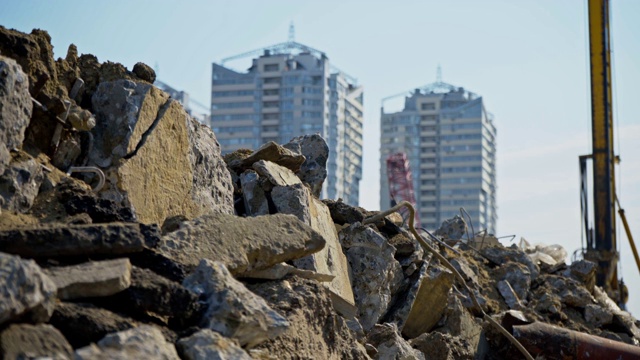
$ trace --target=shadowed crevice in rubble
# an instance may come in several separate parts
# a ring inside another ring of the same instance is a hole
[[[155,119],[148,129],[142,135],[140,140],[133,151],[123,157],[125,159],[129,159],[135,156],[145,143],[147,139],[157,126],[164,115],[169,109],[171,104],[175,100],[169,98],[159,109]]]

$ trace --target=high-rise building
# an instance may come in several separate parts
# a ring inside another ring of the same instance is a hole
[[[331,66],[326,54],[291,40],[290,41],[223,60],[222,64],[213,63],[212,76],[211,125],[225,154],[241,148],[255,149],[267,142],[287,143],[295,136],[318,133],[327,141],[329,148],[329,158],[327,162],[328,175],[323,188],[322,197],[335,199],[340,198],[352,205],[358,205],[359,185],[362,174],[362,162],[363,90],[353,78]],[[238,72],[222,65],[227,61],[249,56],[254,57],[248,72]]]
[[[401,111],[385,113],[384,104],[381,110],[381,209],[388,209],[391,203],[386,168],[386,160],[390,154],[402,152],[407,155],[413,177],[416,202],[422,226],[434,230],[445,220],[459,214],[462,206],[469,214],[476,231],[487,229],[488,233],[496,234],[496,169],[495,165],[496,149],[496,131],[492,115],[486,111],[482,97],[460,88],[439,81],[404,96],[404,106]]]

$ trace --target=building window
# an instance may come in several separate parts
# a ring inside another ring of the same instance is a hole
[[[278,71],[279,69],[279,64],[265,64],[264,67],[264,71]]]
[[[427,102],[429,103],[422,103],[421,106],[421,110],[435,110],[436,106],[435,107],[435,103],[431,102]]]
[[[281,79],[278,77],[271,77],[269,78],[264,78],[263,81],[264,84],[279,84]]]

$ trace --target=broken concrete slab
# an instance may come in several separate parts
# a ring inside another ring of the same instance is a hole
[[[262,177],[266,178],[273,186],[279,186],[283,187],[297,184],[301,184],[300,179],[289,169],[272,162],[263,160],[260,160],[252,165],[253,169]]]
[[[73,350],[70,344],[60,332],[53,326],[46,324],[33,325],[27,324],[12,324],[0,333],[0,356],[4,359],[41,359],[45,358],[50,359],[69,359],[73,358]]]
[[[580,260],[572,263],[569,267],[563,274],[565,276],[569,276],[575,279],[584,284],[588,291],[593,294],[596,280],[596,274],[597,264],[593,262],[586,260]]]
[[[388,311],[381,320],[384,322],[390,323],[392,322],[396,324],[401,333],[419,291],[420,285],[423,279],[427,274],[428,262],[423,260],[418,265],[412,264],[415,268],[410,275],[406,275],[403,284],[396,294],[392,304]]]
[[[250,291],[241,283],[234,279],[223,263],[204,259],[200,263],[195,272],[186,278],[183,283],[186,288],[205,297],[207,304],[207,309],[201,321],[201,326],[218,332],[225,336],[237,339],[241,345],[250,348],[279,335],[289,327],[289,323],[285,318],[269,307],[263,299]]]
[[[86,347],[76,350],[75,355],[75,359],[81,360],[98,359],[155,359],[176,360],[180,359],[173,344],[165,340],[161,331],[156,327],[147,325],[143,325],[138,327],[108,335],[96,344],[92,344]]]
[[[247,170],[240,175],[239,178],[242,189],[243,199],[245,210],[248,216],[252,216],[269,215],[269,207],[266,195],[259,183],[259,176],[254,170]]]
[[[486,351],[488,347],[484,333],[481,320],[475,318],[463,304],[457,296],[450,296],[448,302],[443,319],[444,323],[436,329],[437,332],[450,335],[460,340],[464,345],[464,351],[474,354],[480,358],[482,354]]]
[[[107,180],[105,186],[99,193],[100,197],[110,199],[131,207],[142,222],[161,223],[169,216],[183,215],[191,219],[213,211],[233,214],[233,202],[231,178],[220,155],[220,147],[212,131],[191,118],[177,101],[169,99],[169,95],[149,84],[123,80],[101,82],[91,100],[98,124],[91,130],[95,140],[89,156],[89,165],[97,166],[104,170]],[[153,171],[138,171],[142,168],[146,168],[153,163]]]
[[[346,251],[346,255],[352,271],[352,283],[355,302],[358,309],[358,317],[365,331],[369,331],[388,310],[393,296],[399,288],[402,281],[402,269],[395,257],[395,248],[388,243],[386,238],[368,226],[363,226],[359,223],[354,223],[340,232],[340,242]]]
[[[513,246],[509,248],[505,248],[500,246],[501,247],[489,247],[481,250],[482,255],[492,262],[498,265],[503,265],[507,263],[512,262],[523,264],[529,269],[530,275],[532,282],[540,273],[539,267],[535,264],[527,254]]]
[[[302,269],[314,271],[318,273],[333,276],[334,280],[326,284],[334,295],[335,309],[348,318],[355,315],[354,298],[350,276],[349,266],[327,206],[313,196],[307,187],[300,183],[292,186],[275,186],[271,193],[273,204],[279,213],[291,214],[296,216],[302,222],[309,225],[325,239],[326,245],[322,250],[315,254],[294,261],[295,266]]]
[[[2,291],[0,291],[0,324],[22,317],[37,323],[48,321],[55,307],[56,295],[56,286],[33,260],[24,260],[17,256],[0,253],[0,284],[2,284]]]
[[[208,214],[197,219],[183,223],[179,229],[164,236],[158,247],[158,251],[165,256],[190,268],[195,268],[202,258],[223,262],[232,273],[239,276],[248,271],[267,268],[278,263],[299,258],[321,250],[325,245],[326,241],[321,235],[291,215],[278,214],[244,218],[225,214]]]
[[[292,139],[284,147],[291,150],[296,153],[304,155],[305,160],[296,174],[304,184],[308,184],[313,195],[319,198],[321,194],[323,183],[327,176],[326,164],[329,156],[329,148],[324,138],[317,134],[299,136]]]
[[[158,242],[159,232],[156,225],[116,223],[108,224],[56,225],[42,226],[38,228],[9,230],[0,231],[0,251],[31,258],[38,258],[66,256],[117,255],[134,253],[139,252],[148,247],[152,247]]]
[[[90,262],[72,266],[52,267],[44,270],[45,272],[54,283],[58,290],[57,294],[60,299],[64,300],[91,297],[96,297],[109,296],[117,293],[129,287],[131,280],[131,265],[128,258]]]
[[[24,213],[30,210],[37,195],[44,178],[42,167],[37,161],[25,152],[20,151],[12,153],[10,162],[5,165],[4,173],[0,175],[0,207],[7,210]]]
[[[248,168],[250,168],[253,164],[262,160],[269,161],[284,167],[294,172],[298,171],[305,160],[304,156],[298,153],[292,151],[272,141],[263,145],[248,156],[242,159],[238,159],[230,161],[229,166],[236,171],[241,172]]]
[[[367,337],[367,343],[372,345],[376,348],[377,352],[373,358],[382,360],[387,359],[426,360],[425,354],[415,349],[405,340],[400,335],[395,324],[391,323],[386,323],[384,324],[377,324],[372,328]]]
[[[498,281],[508,281],[518,298],[522,300],[526,300],[528,296],[530,287],[531,287],[532,277],[529,268],[523,264],[515,262],[509,262],[496,269],[495,276]]]
[[[186,360],[221,360],[225,359],[250,360],[253,358],[240,347],[236,341],[224,337],[218,333],[209,329],[202,329],[190,336],[179,340],[176,345],[180,355]]]
[[[409,341],[410,345],[417,350],[424,354],[427,359],[432,360],[444,360],[467,359],[480,359],[484,358],[482,354],[478,354],[473,351],[464,340],[452,335],[435,331],[428,333],[423,333],[418,337]]]
[[[428,268],[426,276],[422,279],[419,290],[406,321],[402,330],[402,334],[409,338],[414,338],[423,333],[430,331],[441,318],[447,306],[447,299],[453,284],[454,276],[452,272],[445,268],[433,265]]]
[[[9,151],[13,149],[21,148],[24,138],[24,134],[31,117],[33,105],[29,92],[29,79],[20,66],[13,59],[0,55],[0,176],[4,173],[6,165],[10,162],[10,155]]]
[[[585,305],[596,303],[595,298],[583,287],[575,280],[554,275],[542,275],[541,278],[551,287],[552,293],[557,294],[560,296],[562,302],[568,305],[581,308],[587,307]]]

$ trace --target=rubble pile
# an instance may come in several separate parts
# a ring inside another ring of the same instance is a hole
[[[395,213],[369,223],[376,213],[335,200],[319,200],[330,154],[325,140],[318,135],[302,135],[285,144],[269,143],[254,151],[240,150],[222,157],[214,132],[189,117],[180,104],[154,86],[155,72],[140,62],[130,71],[120,64],[99,61],[93,55],[80,55],[72,44],[65,58],[54,60],[49,35],[40,29],[26,34],[0,27],[0,256],[0,355],[7,359],[48,357],[59,359],[127,358],[154,359],[499,359],[521,356],[511,342],[483,317],[483,311],[499,322],[535,355],[560,359],[561,353],[549,353],[526,327],[544,323],[616,341],[639,349],[640,325],[630,314],[618,308],[595,283],[595,264],[583,260],[566,266],[563,257],[552,257],[545,248],[504,247],[491,235],[464,240],[467,233],[463,218],[450,219],[433,235],[424,233],[424,240],[446,257],[446,265],[424,249]],[[457,276],[461,276],[483,309],[477,308]]]

